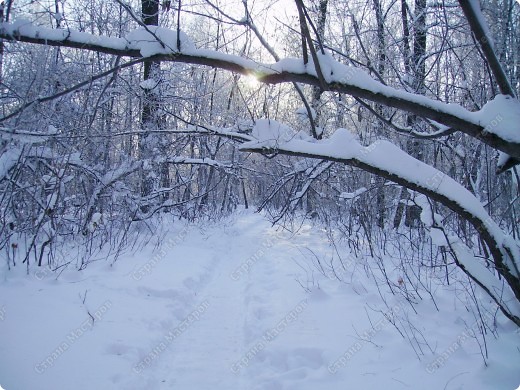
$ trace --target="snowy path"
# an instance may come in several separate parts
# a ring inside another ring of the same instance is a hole
[[[244,280],[233,281],[231,277],[233,272],[244,260],[244,254],[248,252],[241,242],[233,241],[233,236],[228,233],[221,236],[222,241],[217,243],[219,247],[215,248],[215,252],[226,255],[216,256],[211,279],[197,292],[198,301],[207,305],[199,320],[193,323],[182,336],[175,341],[162,359],[165,366],[165,384],[172,389],[209,389],[213,388],[224,389],[234,389],[249,388],[242,382],[243,377],[233,375],[231,369],[233,362],[243,349],[243,332],[245,320],[245,314],[243,308],[243,300],[246,285]]]
[[[283,278],[275,278],[280,257],[275,254],[285,244],[266,223],[261,223],[256,216],[238,220],[205,238],[211,251],[189,261],[196,261],[205,256],[211,259],[208,263],[208,276],[194,286],[195,294],[190,301],[186,301],[186,317],[173,319],[179,323],[189,317],[191,312],[200,308],[197,320],[192,322],[186,328],[151,364],[137,365],[137,373],[123,386],[131,389],[154,386],[175,389],[252,389],[256,381],[247,372],[248,366],[255,361],[255,355],[244,363],[244,358],[265,332],[267,319],[275,325],[277,309],[282,315],[291,308],[285,308],[287,285]],[[148,350],[153,350],[161,341],[160,337],[151,343]],[[146,371],[154,372],[152,381]],[[301,294],[302,290],[295,285],[294,290]],[[184,280],[183,284],[191,284]]]
[[[452,292],[439,292],[440,314],[426,301],[416,307],[422,317],[412,317],[436,353],[427,353],[419,360],[410,346],[391,325],[381,322],[383,307],[371,280],[347,261],[347,284],[328,279],[309,265],[318,258],[324,262],[330,261],[333,252],[323,231],[305,225],[294,235],[275,229],[258,214],[242,212],[216,224],[187,225],[175,224],[167,235],[157,238],[164,246],[154,252],[151,246],[133,255],[125,255],[112,266],[105,260],[91,264],[85,271],[66,270],[57,282],[51,272],[27,276],[22,268],[7,273],[0,261],[0,386],[7,390],[65,390],[69,389],[138,390],[229,390],[342,390],[346,388],[399,390],[419,388],[423,390],[452,389],[514,389],[519,385],[520,337],[507,321],[500,320],[500,339],[488,338],[488,348],[492,357],[487,368],[483,366],[476,343],[469,340],[450,354],[448,361],[433,373],[427,371],[428,364],[450,349],[472,319]],[[380,324],[368,342],[359,337],[374,329],[373,324]],[[90,313],[97,319],[92,324]]]

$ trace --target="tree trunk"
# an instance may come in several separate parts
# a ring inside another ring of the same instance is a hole
[[[156,84],[152,89],[148,84],[144,90],[144,99],[142,104],[141,117],[141,128],[143,132],[139,140],[139,144],[140,160],[152,159],[154,150],[160,149],[160,140],[157,135],[150,134],[149,132],[158,129],[162,127],[161,120],[159,116],[159,101],[157,91],[159,87],[160,77],[160,61],[146,60],[143,66],[143,81],[155,80]],[[149,196],[158,184],[166,188],[170,183],[169,174],[169,168],[165,163],[160,166],[156,166],[150,167],[154,170],[158,170],[159,183],[153,178],[157,175],[150,175],[147,169],[143,169],[141,180],[141,193],[143,197]],[[159,26],[159,0],[142,0],[142,20],[145,25],[150,26]],[[145,205],[143,212],[147,211]]]
[[[326,20],[327,14],[328,0],[320,0],[319,4],[318,19],[317,27],[318,39],[322,42],[324,41]],[[315,126],[320,127],[321,102],[320,102],[323,91],[321,87],[315,86],[313,89],[312,95],[311,106],[314,110],[316,114],[315,118],[310,118],[310,120],[314,121]],[[322,137],[323,128],[322,131],[317,134],[320,140]],[[315,48],[318,50],[318,47]]]
[[[373,5],[375,13],[377,28],[377,71],[380,77],[383,77],[386,67],[385,65],[386,61],[385,44],[384,19],[382,9],[381,0],[373,0]],[[384,227],[386,216],[385,188],[384,187],[385,179],[380,177],[375,177],[376,192],[376,198],[377,210],[376,223],[380,228]],[[383,129],[383,124],[378,120],[375,125],[376,138],[382,135]],[[384,117],[384,110],[382,105],[376,104],[374,108],[377,113],[382,117]]]
[[[403,29],[403,45],[402,52],[403,50],[404,73],[405,75],[404,80],[406,84],[408,84],[411,76],[410,63],[410,32],[408,22],[408,9],[407,0],[401,0],[401,18]],[[404,201],[410,197],[406,188],[401,188],[399,196],[399,200],[396,206],[393,223],[394,229],[398,229],[400,225],[405,209]],[[407,115],[407,126],[409,127],[413,125],[412,115]]]
[[[413,44],[412,61],[413,72],[412,73],[412,87],[415,93],[424,94],[425,90],[425,79],[426,73],[425,62],[425,58],[427,39],[427,31],[426,20],[427,4],[426,0],[415,0],[415,8]],[[420,210],[415,206],[407,206],[405,224],[408,227],[414,227],[419,225]],[[424,158],[422,144],[418,139],[410,139],[407,146],[408,153],[422,162]],[[413,115],[407,115],[407,123],[408,127],[413,128],[417,126],[417,118]]]

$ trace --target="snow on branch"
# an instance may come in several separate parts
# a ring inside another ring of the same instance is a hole
[[[421,220],[425,226],[431,237],[432,241],[435,245],[447,247],[451,250],[456,264],[492,298],[502,310],[508,313],[510,317],[516,318],[520,319],[520,301],[516,299],[512,291],[506,284],[503,278],[497,278],[496,269],[484,264],[481,258],[476,257],[470,248],[458,237],[447,232],[442,223],[442,219],[438,214],[434,213],[432,205],[426,196],[419,194],[415,194],[414,201],[421,209]]]
[[[404,184],[408,187],[415,190],[420,188],[422,192],[428,192],[428,196],[444,197],[448,202],[473,218],[477,218],[483,222],[490,218],[479,200],[460,184],[437,169],[414,158],[388,141],[378,141],[366,147],[362,146],[351,132],[346,129],[338,129],[329,139],[318,141],[307,138],[298,137],[299,133],[289,139],[286,135],[289,131],[287,126],[273,120],[258,120],[253,131],[254,141],[247,142],[240,146],[240,150],[259,152],[271,151],[277,153],[295,155],[341,162],[356,166],[377,174],[400,184]],[[282,131],[281,135],[276,135],[276,131]]]
[[[166,159],[165,158],[164,162],[172,164],[182,164],[201,165],[212,166],[218,168],[225,168],[229,169],[233,168],[233,164],[229,163],[220,162],[216,160],[209,158],[197,158],[177,157]]]
[[[475,228],[481,237],[488,246],[493,257],[496,269],[503,276],[514,291],[514,295],[520,300],[520,257],[518,243],[508,235],[494,222],[478,199],[460,184],[444,173],[414,158],[388,141],[378,141],[366,147],[362,146],[351,132],[345,129],[339,129],[328,139],[319,141],[300,138],[296,136],[288,139],[286,135],[275,135],[282,128],[287,135],[287,126],[272,120],[260,120],[252,131],[256,139],[241,145],[240,150],[249,152],[290,155],[338,162],[357,167],[418,192],[442,204],[469,221]]]
[[[406,111],[429,119],[463,132],[513,157],[520,158],[520,132],[517,127],[520,122],[520,102],[511,96],[499,95],[478,112],[471,112],[456,104],[448,104],[415,94],[393,88],[375,80],[363,70],[340,63],[327,54],[318,53],[318,59],[325,83],[320,83],[313,62],[305,64],[302,59],[283,59],[273,64],[263,64],[238,56],[205,49],[197,49],[183,32],[180,37],[182,42],[180,51],[176,50],[177,32],[157,27],[153,34],[141,28],[132,31],[124,38],[100,36],[67,29],[53,29],[34,25],[26,21],[19,21],[12,23],[1,23],[0,28],[0,38],[7,40],[91,50],[121,56],[140,58],[144,56],[158,60],[210,66],[247,75],[255,75],[259,81],[266,83],[298,82],[316,86],[322,86],[324,90],[340,92]],[[159,36],[160,42],[153,36]]]

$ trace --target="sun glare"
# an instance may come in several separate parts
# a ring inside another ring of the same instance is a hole
[[[260,83],[257,78],[253,75],[249,74],[251,75],[243,76],[242,78],[242,82],[247,86],[251,88],[255,88],[259,86],[260,84]]]

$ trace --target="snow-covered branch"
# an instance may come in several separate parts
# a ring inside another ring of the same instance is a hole
[[[412,157],[388,141],[378,141],[366,147],[362,146],[351,132],[345,129],[338,129],[330,139],[319,141],[313,140],[301,133],[293,134],[287,127],[273,120],[258,120],[253,131],[256,140],[245,143],[239,148],[243,151],[274,154],[274,153],[333,161],[357,167],[418,192],[447,207],[471,223],[489,248],[497,271],[506,280],[517,300],[520,301],[520,250],[517,242],[501,230],[489,215],[478,199],[460,184],[444,173]],[[520,324],[520,316],[513,316],[508,315],[515,323]]]
[[[25,21],[20,21],[13,23],[3,23],[0,28],[0,39],[89,50],[121,56],[138,58],[145,57],[156,60],[195,64],[218,68],[247,75],[255,75],[259,81],[272,84],[290,82],[298,82],[321,87],[325,90],[340,92],[419,115],[479,139],[491,146],[508,154],[513,157],[520,158],[520,132],[517,127],[520,122],[520,104],[517,99],[500,94],[493,100],[489,102],[479,111],[471,112],[456,104],[448,104],[419,95],[399,90],[376,81],[363,70],[340,63],[328,55],[317,54],[325,83],[321,83],[316,73],[315,67],[312,61],[305,65],[302,59],[284,59],[272,64],[263,64],[238,56],[217,51],[196,48],[183,32],[180,38],[182,43],[180,51],[176,50],[177,32],[159,27],[154,28],[153,35],[141,28],[136,29],[123,38],[99,36],[72,30],[46,28],[37,26]],[[159,43],[154,36],[161,38]]]
[[[173,157],[175,158],[165,159],[164,162],[171,164],[184,164],[199,165],[203,165],[210,166],[218,168],[233,168],[233,164],[229,163],[220,162],[210,158],[199,158],[177,157]]]

